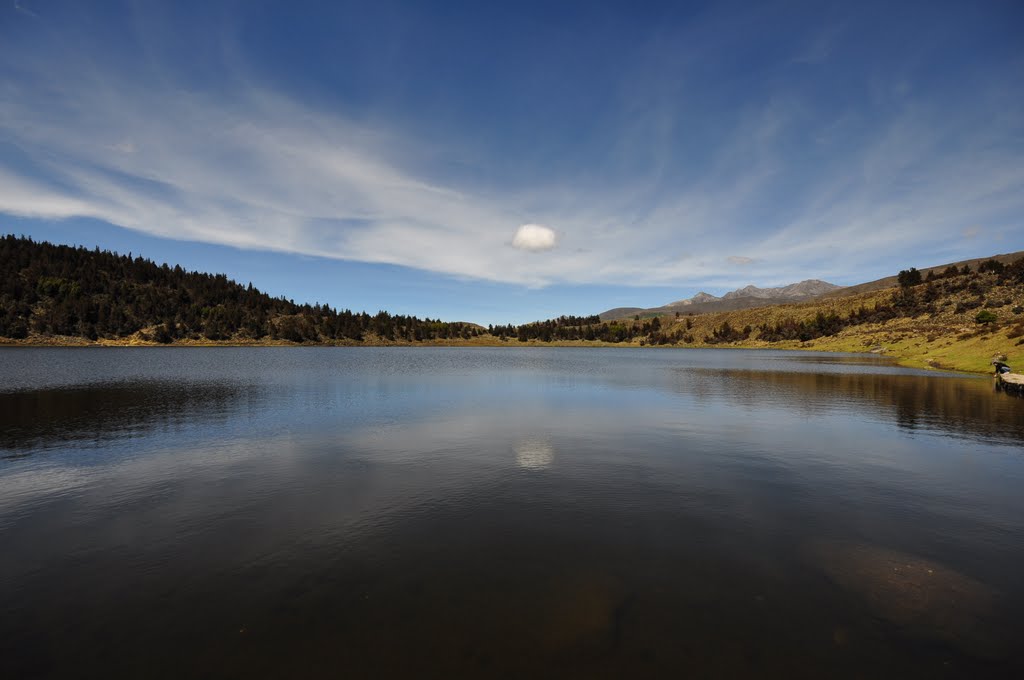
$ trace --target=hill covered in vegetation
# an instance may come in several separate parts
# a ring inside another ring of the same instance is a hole
[[[802,349],[883,354],[909,365],[987,373],[994,355],[1004,354],[1024,365],[1024,258],[997,257],[920,271],[912,268],[893,276],[889,287],[880,288],[873,284],[846,296],[825,295],[809,301],[704,313],[681,310],[647,319],[638,314],[634,318],[604,323],[600,327],[616,331],[597,334],[624,343],[661,346]],[[582,340],[590,339],[590,330],[584,326]],[[556,331],[551,340],[560,340]]]
[[[894,357],[904,364],[980,372],[989,371],[991,358],[998,353],[1024,358],[1024,257],[1007,264],[995,259],[981,261],[975,266],[949,267],[940,271],[930,270],[926,276],[911,268],[894,277],[895,286],[838,297],[828,296],[809,302],[686,317],[664,324],[662,333],[684,345],[699,347],[722,346],[862,352],[869,351]]]
[[[317,304],[298,304],[288,299],[271,297],[250,285],[244,286],[222,275],[196,272],[130,255],[47,243],[10,235],[0,239],[0,341],[34,344],[209,344],[213,343],[264,344],[280,343],[355,344],[539,342],[631,342],[658,331],[661,322],[602,324],[597,316],[583,317],[568,316],[519,326],[509,325],[485,328],[472,323],[443,321],[379,312],[373,315]]]
[[[0,240],[0,342],[22,344],[470,344],[538,344],[781,348],[885,353],[907,364],[983,372],[994,354],[1024,353],[1024,258],[976,260],[976,264],[899,272],[890,288],[875,288],[838,297],[827,295],[810,301],[712,313],[677,311],[659,316],[603,321],[597,316],[567,316],[521,325],[480,326],[378,312],[373,315],[317,304],[299,304],[232,281],[223,275],[192,272],[129,255],[38,242],[9,235]]]
[[[372,315],[320,305],[298,304],[231,281],[224,275],[185,271],[179,266],[159,265],[141,257],[39,242],[8,235],[0,241],[0,337],[14,339],[80,338],[92,341],[134,339],[141,342],[263,341],[359,343],[371,338],[387,341],[403,340],[470,339],[483,331],[474,324],[445,322],[382,312]]]

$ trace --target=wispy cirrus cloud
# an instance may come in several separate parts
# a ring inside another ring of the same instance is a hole
[[[160,237],[411,267],[458,277],[536,286],[560,283],[639,285],[774,285],[811,277],[834,277],[863,270],[883,254],[907,257],[959,252],[965,228],[980,223],[1011,231],[1024,207],[1024,127],[1019,116],[989,116],[994,108],[1022,111],[1021,98],[994,100],[1002,82],[979,83],[970,102],[895,94],[878,113],[821,111],[798,88],[750,93],[736,112],[715,123],[716,135],[692,157],[681,150],[695,144],[679,121],[694,113],[688,100],[652,94],[663,82],[628,73],[630,101],[608,103],[643,122],[615,126],[603,166],[562,173],[524,171],[512,187],[445,171],[468,141],[424,139],[385,120],[359,119],[318,105],[247,75],[228,79],[228,86],[206,90],[185,88],[160,62],[131,69],[113,63],[49,59],[41,54],[25,54],[2,85],[0,129],[7,150],[0,155],[0,213],[41,218],[91,217]],[[831,58],[842,48],[834,31],[813,52]],[[484,155],[467,161],[484,172],[508,159]],[[797,60],[805,70],[824,60]]]
[[[743,256],[730,256],[725,259],[730,264],[736,266],[746,266],[751,264],[755,262],[754,258]]]

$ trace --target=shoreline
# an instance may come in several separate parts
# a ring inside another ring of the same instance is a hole
[[[549,342],[508,340],[504,342],[488,338],[476,338],[472,340],[404,342],[376,342],[298,343],[284,340],[238,341],[193,341],[161,343],[136,339],[90,341],[85,339],[68,337],[41,338],[36,337],[22,340],[0,339],[0,348],[72,348],[89,349],[116,348],[200,348],[347,347],[383,347],[524,348],[551,347],[596,349],[613,348],[668,350],[722,349],[727,350],[773,350],[811,352],[826,354],[857,354],[883,357],[902,367],[976,376],[988,375],[988,371],[969,368],[962,365],[949,365],[927,358],[926,354],[904,352],[887,348],[883,352],[849,347],[847,343],[802,343],[794,341],[778,343],[749,343],[673,345],[642,345],[638,343],[613,343],[598,341],[557,341]]]

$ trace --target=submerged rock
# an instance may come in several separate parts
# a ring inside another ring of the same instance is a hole
[[[997,594],[992,588],[958,571],[927,558],[874,545],[845,542],[821,542],[813,545],[809,551],[811,558],[830,580],[861,599],[875,616],[901,627],[911,636],[939,639],[973,654],[984,656],[998,656],[1003,645],[999,642],[997,633],[989,623]]]
[[[614,643],[618,624],[617,615],[622,606],[624,595],[622,584],[611,575],[599,573],[584,573],[575,575],[558,583],[549,594],[544,609],[543,637],[547,645],[554,648],[562,648],[586,642],[605,644]]]

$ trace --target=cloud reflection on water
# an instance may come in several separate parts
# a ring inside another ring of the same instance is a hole
[[[516,462],[519,467],[532,470],[542,470],[550,467],[554,460],[555,454],[554,449],[549,441],[536,438],[531,438],[517,442],[515,446],[516,456]]]

